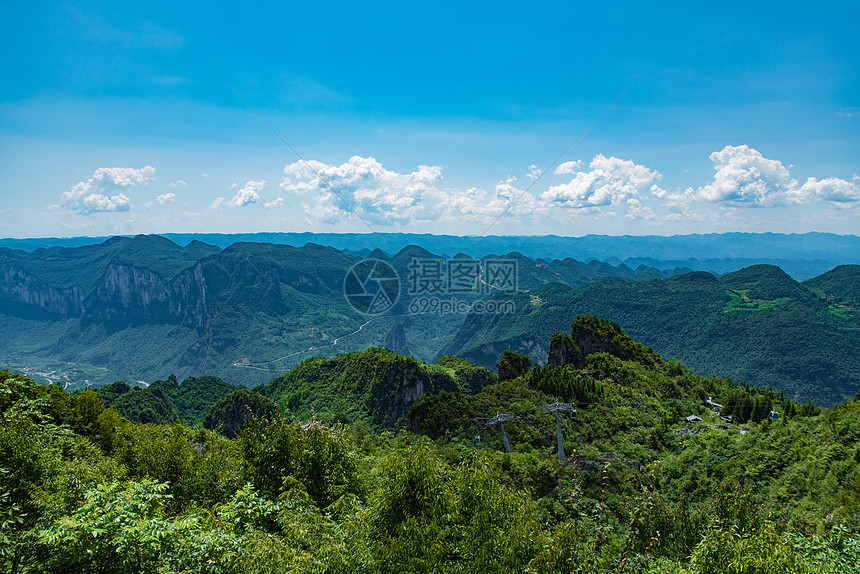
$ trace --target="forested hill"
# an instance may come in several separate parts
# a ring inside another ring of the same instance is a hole
[[[530,258],[547,260],[574,258],[585,262],[596,260],[617,265],[622,263],[634,269],[643,264],[661,269],[685,267],[690,269],[724,273],[757,263],[766,263],[778,265],[799,281],[811,278],[841,264],[860,264],[860,236],[814,232],[801,234],[759,233],[718,233],[664,236],[622,236],[588,235],[580,237],[540,236],[501,236],[467,237],[425,234],[389,233],[304,233],[191,234],[169,233],[164,236],[182,246],[197,241],[224,248],[238,242],[271,243],[298,247],[313,243],[356,253],[368,253],[378,248],[391,255],[413,244],[433,253],[450,256],[461,251],[474,258],[490,253],[518,252]],[[0,246],[31,251],[39,248],[60,247],[75,247],[100,243],[108,238],[76,238],[0,239]]]
[[[310,243],[300,247],[262,243],[235,243],[224,249],[193,241],[182,247],[160,236],[138,236],[133,238],[115,237],[96,245],[26,251],[0,248],[0,329],[15,336],[0,338],[0,359],[27,366],[48,364],[47,373],[68,362],[86,366],[88,375],[79,377],[78,383],[93,379],[109,383],[118,379],[150,381],[175,373],[180,379],[207,373],[250,386],[264,383],[310,356],[327,356],[382,345],[396,323],[400,322],[409,349],[419,359],[432,360],[459,327],[463,314],[410,314],[410,299],[405,292],[413,257],[439,260],[439,256],[417,247],[406,247],[390,258],[380,251],[374,256],[389,260],[401,277],[402,290],[398,305],[382,317],[367,317],[349,305],[343,294],[344,277],[359,256]],[[642,266],[635,269],[598,262],[583,263],[570,259],[542,263],[512,252],[509,257],[518,263],[520,289],[530,289],[558,281],[577,286],[608,277],[636,280],[670,276],[673,272]]]
[[[553,332],[567,329],[573,316],[591,313],[618,323],[633,336],[666,357],[679,359],[701,374],[731,376],[760,387],[769,386],[798,401],[832,406],[860,390],[860,313],[852,291],[860,268],[848,265],[801,285],[775,266],[757,265],[718,278],[706,272],[693,272],[668,279],[640,282],[600,281],[576,290],[564,285],[551,285],[527,294],[515,294],[517,313],[512,315],[471,315],[443,354],[454,354],[488,367],[502,349],[510,348],[539,360],[547,354],[546,342]]]
[[[105,405],[93,389],[66,393],[57,385],[42,385],[0,370],[0,569],[12,572],[53,573],[206,572],[214,574],[309,573],[478,572],[697,574],[857,574],[860,567],[860,402],[851,399],[829,410],[800,405],[771,390],[754,389],[722,377],[703,378],[630,338],[617,324],[584,315],[543,343],[552,350],[547,366],[530,366],[528,358],[507,350],[499,360],[501,379],[476,388],[478,369],[459,359],[440,360],[437,369],[377,348],[327,361],[309,361],[271,384],[271,390],[326,389],[348,391],[349,378],[365,371],[361,386],[377,390],[368,399],[386,401],[385,387],[403,388],[405,370],[451,376],[457,388],[423,393],[409,406],[405,425],[368,425],[373,410],[344,412],[345,403],[317,402],[321,410],[299,420],[253,390],[238,388],[212,404],[203,424],[135,424]],[[169,379],[151,387],[195,412],[201,406],[190,398],[223,383],[204,378],[180,383]],[[116,397],[135,391],[113,388]]]
[[[841,265],[817,277],[805,281],[804,285],[845,311],[839,311],[844,314],[850,313],[850,309],[856,309],[860,304],[860,265]]]
[[[388,312],[370,317],[350,305],[344,296],[344,278],[360,256],[311,243],[300,247],[262,243],[235,243],[224,249],[193,241],[183,247],[159,236],[115,237],[96,245],[23,251],[0,248],[0,329],[13,335],[0,338],[0,361],[9,366],[34,367],[48,379],[79,385],[158,380],[173,372],[180,380],[206,373],[249,388],[267,382],[309,358],[325,358],[389,344],[429,364],[444,355],[461,356],[492,368],[498,352],[510,347],[544,361],[551,333],[567,328],[575,315],[589,313],[612,319],[665,356],[681,359],[704,374],[726,374],[757,385],[778,388],[797,400],[831,405],[859,389],[857,266],[841,266],[801,284],[773,265],[755,265],[718,277],[705,272],[677,273],[683,270],[566,259],[535,260],[515,251],[499,255],[516,266],[515,313],[474,315],[422,307],[422,294],[409,294],[415,260],[443,262],[440,256],[418,246],[407,246],[389,258],[381,249],[368,254],[388,262],[400,278],[400,298]],[[468,305],[488,297],[485,293],[444,294]],[[78,371],[74,379],[66,372],[71,362]],[[476,261],[454,251],[460,262]]]
[[[303,419],[315,412],[325,412],[343,414],[351,418],[363,419],[379,427],[396,427],[402,422],[409,407],[417,398],[426,393],[451,392],[476,392],[497,381],[496,373],[454,357],[444,357],[432,366],[382,348],[372,348],[365,351],[341,355],[328,359],[310,359],[256,390],[273,399],[283,412],[291,412]]]

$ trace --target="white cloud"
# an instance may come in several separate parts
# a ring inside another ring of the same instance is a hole
[[[816,199],[832,202],[836,207],[860,201],[860,178],[849,181],[832,178],[820,180],[811,178],[801,186],[792,178],[788,167],[746,146],[727,147],[710,155],[716,170],[714,181],[702,187],[670,192],[660,186],[662,173],[629,160],[597,155],[585,166],[583,161],[564,162],[554,170],[554,175],[567,176],[567,181],[533,193],[523,192],[542,172],[534,165],[529,166],[523,182],[511,175],[501,180],[492,188],[471,187],[463,191],[442,188],[442,167],[420,165],[412,171],[400,172],[387,169],[373,157],[354,156],[346,163],[335,165],[316,161],[291,163],[285,166],[281,188],[285,193],[300,197],[306,220],[313,223],[333,223],[353,218],[352,209],[374,227],[437,222],[441,224],[485,224],[502,215],[523,220],[570,222],[577,218],[622,217],[629,220],[699,221],[703,216],[690,209],[694,201],[709,201],[728,208],[737,215],[743,207],[796,204]],[[248,191],[241,192],[228,203],[238,205],[259,199],[258,187]],[[285,199],[280,198],[264,203],[266,207],[280,207]]]
[[[316,161],[298,162],[285,166],[281,187],[286,193],[302,195],[314,192],[314,204],[308,203],[303,204],[310,218],[327,222],[331,222],[348,217],[353,209],[371,224],[406,223],[417,220],[433,220],[439,218],[451,197],[451,193],[440,190],[436,185],[442,178],[442,168],[438,166],[419,165],[417,169],[409,173],[401,173],[385,169],[382,164],[372,157],[353,156],[348,162],[337,166]]]
[[[821,200],[840,203],[860,201],[860,190],[857,177],[850,181],[832,177],[821,180],[811,177],[802,186],[792,177],[788,168],[777,160],[765,158],[760,152],[745,145],[737,146],[726,146],[723,150],[711,153],[710,158],[715,164],[716,173],[713,182],[697,189],[688,188],[684,193],[657,195],[657,197],[680,201],[696,199],[738,207],[765,207],[807,203],[813,200]]]
[[[561,164],[556,168],[554,173],[558,175],[571,174],[576,174],[578,170],[583,164],[582,160],[578,160],[572,161],[565,162]]]
[[[631,213],[638,213],[644,216],[649,213],[641,208],[641,203],[628,201],[639,195],[640,191],[650,187],[653,193],[662,191],[654,182],[662,178],[661,174],[642,165],[635,164],[632,160],[624,160],[599,154],[590,162],[588,171],[578,171],[582,162],[567,162],[556,168],[556,174],[570,174],[575,176],[570,182],[550,187],[540,195],[540,200],[549,205],[571,208],[593,208],[612,205],[626,205],[631,208]]]
[[[655,185],[651,189],[651,194],[655,197],[664,201],[671,206],[678,206],[686,204],[695,199],[695,193],[693,189],[689,188],[684,191],[679,190],[675,192],[670,192]]]
[[[624,217],[628,219],[645,219],[650,220],[656,218],[656,215],[650,207],[644,205],[641,200],[635,197],[629,197],[626,201],[627,211]]]
[[[556,169],[556,173],[576,175],[572,182],[551,188],[538,196],[519,187],[517,177],[510,175],[501,180],[490,190],[474,187],[461,192],[440,187],[443,176],[441,167],[420,165],[413,172],[401,173],[386,169],[376,159],[357,156],[338,166],[315,161],[293,163],[285,166],[281,187],[286,193],[308,197],[302,204],[308,221],[332,223],[351,217],[352,208],[371,225],[389,226],[395,224],[431,222],[484,224],[502,215],[512,218],[545,217],[559,217],[558,207],[595,207],[614,204],[622,216],[638,219],[654,217],[653,210],[639,201],[628,201],[650,186],[659,190],[654,182],[662,178],[659,173],[631,161],[597,155],[586,172],[576,172],[583,162],[567,162]],[[542,172],[533,164],[525,177],[534,181]]]
[[[495,194],[490,193],[485,190],[475,187],[469,189],[452,197],[448,206],[448,213],[458,214],[461,219],[464,215],[473,218],[484,218],[489,216],[502,214],[510,203],[512,197],[519,195],[511,183],[512,177],[499,182],[495,187]]]
[[[796,185],[796,181],[792,180],[788,169],[779,161],[766,158],[758,151],[745,145],[735,146],[727,145],[723,150],[711,153],[710,158],[715,164],[716,173],[713,182],[694,191],[695,198],[713,202],[724,202],[730,205],[764,207],[785,203],[787,192]]]
[[[175,201],[175,194],[171,192],[171,193],[162,194],[158,196],[156,200],[159,204],[163,205],[167,203]]]
[[[705,217],[701,214],[693,211],[693,209],[688,205],[683,205],[680,210],[671,211],[663,217],[664,220],[670,222],[679,222],[695,220],[696,221],[702,221]]]
[[[180,179],[176,182],[172,182],[168,185],[172,188],[185,188],[189,185],[185,181]]]
[[[264,203],[264,207],[269,208],[275,208],[280,207],[283,203],[283,198],[279,197],[274,200],[269,202]]]
[[[238,190],[236,194],[229,202],[230,205],[237,207],[243,207],[257,202],[260,198],[259,193],[268,183],[264,180],[257,182],[250,180],[242,188]],[[233,184],[233,188],[238,187],[238,184]]]
[[[63,207],[77,211],[82,214],[88,214],[98,212],[107,212],[128,211],[130,207],[130,198],[123,193],[114,193],[136,186],[149,184],[155,177],[155,168],[150,165],[140,169],[115,167],[111,168],[98,168],[90,179],[77,183],[62,195],[61,203]]]
[[[816,199],[839,203],[854,202],[860,201],[860,177],[855,175],[852,182],[833,177],[821,180],[811,177],[801,186],[789,192],[790,199],[798,203],[804,203],[812,199]]]

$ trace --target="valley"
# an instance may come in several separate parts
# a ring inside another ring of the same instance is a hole
[[[773,265],[757,265],[718,277],[706,272],[640,266],[637,270],[596,261],[584,263],[572,259],[534,260],[515,252],[494,257],[517,270],[514,289],[496,289],[484,279],[455,293],[411,293],[418,262],[435,269],[449,260],[417,246],[408,246],[391,256],[379,250],[358,255],[314,244],[299,246],[238,242],[223,249],[194,239],[183,247],[158,235],[129,238],[116,237],[95,245],[41,249],[31,252],[0,249],[0,328],[16,336],[0,340],[0,357],[7,357],[8,364],[34,368],[46,362],[89,364],[98,373],[67,375],[64,383],[72,388],[121,380],[150,382],[173,374],[180,378],[208,374],[251,387],[262,384],[311,357],[328,357],[387,344],[398,328],[398,348],[430,363],[445,355],[461,356],[491,369],[506,347],[529,355],[536,364],[546,360],[545,340],[581,313],[609,318],[665,356],[681,360],[702,374],[731,376],[758,386],[770,386],[801,402],[829,405],[851,396],[860,386],[856,349],[860,347],[860,325],[856,314],[858,266],[841,266],[800,284]],[[386,262],[400,279],[402,293],[385,313],[366,315],[352,307],[343,294],[343,277],[364,256]],[[452,261],[480,270],[479,261],[459,253]],[[475,302],[504,312],[469,312]],[[455,301],[461,312],[442,312]]]

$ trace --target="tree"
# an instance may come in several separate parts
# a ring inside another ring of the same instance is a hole
[[[500,357],[500,360],[497,364],[498,374],[500,382],[517,378],[526,374],[531,367],[531,359],[526,355],[517,353],[511,350],[505,350]]]
[[[252,390],[240,388],[222,398],[211,407],[204,420],[203,427],[209,429],[218,431],[229,438],[235,438],[242,427],[249,420],[255,418],[259,420],[277,418],[280,414],[277,406],[268,398]]]
[[[238,440],[246,462],[248,478],[262,495],[274,500],[298,481],[318,506],[324,509],[344,494],[363,495],[363,487],[359,479],[356,457],[345,435],[340,428],[327,429],[312,423],[304,426],[281,418],[267,425],[253,418],[243,429]]]

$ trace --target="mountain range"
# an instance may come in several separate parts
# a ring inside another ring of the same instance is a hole
[[[801,284],[773,265],[755,265],[718,277],[706,272],[692,272],[668,278],[634,283],[614,280],[595,282],[578,289],[557,283],[529,293],[517,293],[510,296],[518,312],[508,315],[471,314],[443,353],[456,355],[484,366],[494,364],[502,350],[510,349],[529,355],[534,362],[547,359],[546,342],[554,332],[565,330],[577,314],[592,314],[620,324],[633,338],[645,342],[665,357],[679,360],[706,376],[730,376],[761,387],[768,386],[783,392],[794,401],[830,405],[852,396],[860,386],[860,299],[856,290],[860,280],[860,265],[841,266]]]
[[[802,281],[821,274],[840,264],[860,264],[860,236],[813,232],[798,234],[762,233],[717,233],[664,236],[623,236],[587,235],[581,237],[543,236],[480,236],[468,237],[444,235],[400,233],[305,233],[257,233],[235,234],[207,233],[167,233],[163,235],[182,247],[196,241],[223,248],[241,242],[284,244],[299,247],[312,243],[362,255],[378,248],[390,256],[409,246],[419,246],[430,252],[446,256],[461,252],[473,257],[480,257],[486,254],[517,252],[530,258],[548,260],[571,258],[586,262],[596,260],[635,268],[642,264],[660,269],[685,268],[722,274],[755,264],[766,263],[779,266],[795,279]],[[30,251],[53,247],[77,247],[101,243],[109,237],[75,237],[65,238],[0,239],[0,247]]]
[[[770,385],[796,400],[830,405],[854,394],[860,385],[857,363],[860,332],[857,305],[858,266],[839,267],[800,283],[773,265],[756,265],[721,276],[682,267],[664,268],[568,258],[534,259],[515,251],[473,260],[465,248],[439,255],[413,244],[390,255],[382,249],[346,251],[311,243],[299,247],[268,243],[234,243],[224,248],[194,239],[182,245],[161,236],[114,237],[92,246],[38,248],[33,250],[0,248],[0,325],[7,336],[0,339],[0,361],[11,367],[41,364],[51,373],[68,363],[87,366],[93,374],[88,382],[139,381],[209,375],[252,387],[267,382],[307,359],[385,346],[431,364],[446,354],[460,356],[492,369],[505,347],[528,354],[536,363],[547,360],[546,343],[554,331],[565,331],[578,314],[593,314],[619,323],[625,330],[666,357],[679,359],[705,375],[730,375],[758,386]],[[488,261],[502,260],[516,267],[516,284],[505,293],[484,281],[486,289],[455,294],[468,313],[420,307],[429,297],[410,288],[417,262],[446,266],[449,260],[486,269]],[[400,295],[385,313],[366,316],[344,298],[344,277],[365,256],[388,263],[400,279]],[[485,301],[490,292],[497,292],[489,301],[512,301],[512,313],[476,313],[472,304]],[[80,376],[65,380],[72,388],[86,384]]]

